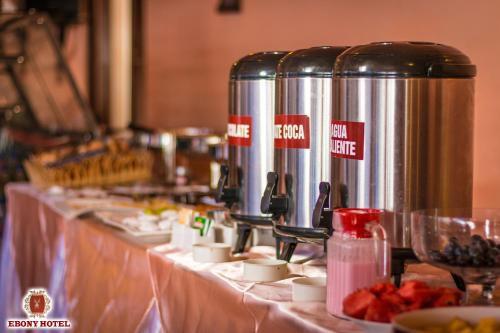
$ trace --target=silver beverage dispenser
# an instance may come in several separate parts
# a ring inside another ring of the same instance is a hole
[[[258,226],[270,228],[272,226],[271,215],[262,213],[260,209],[260,199],[266,185],[266,174],[273,169],[273,123],[275,111],[275,86],[276,68],[280,59],[285,56],[288,52],[276,51],[251,54],[242,58],[233,64],[230,72],[229,95],[229,111],[227,136],[228,150],[228,165],[221,166],[221,173],[216,194],[216,201],[225,202],[230,211],[232,220],[237,222],[238,236],[234,251],[238,253],[243,251],[253,227]]]
[[[439,44],[424,42],[381,42],[352,47],[339,56],[336,63],[333,93],[333,110],[330,133],[331,139],[330,145],[332,161],[330,207],[382,208],[389,212],[383,221],[393,248],[393,274],[402,274],[404,260],[412,257],[410,227],[410,212],[417,209],[433,208],[472,207],[474,86],[476,68],[467,56],[455,48]]]
[[[274,224],[274,236],[277,241],[277,256],[289,261],[298,242],[317,242],[323,244],[329,233],[329,225],[313,222],[313,212],[319,192],[319,183],[330,179],[329,133],[331,116],[333,66],[337,57],[347,47],[333,47],[325,46],[294,51],[282,59],[278,65],[277,84],[277,100],[278,104],[274,124],[274,148],[275,156],[274,171],[268,174],[268,183],[261,202],[262,213],[273,214]]]

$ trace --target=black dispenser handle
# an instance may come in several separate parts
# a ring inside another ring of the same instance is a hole
[[[216,202],[225,202],[227,207],[231,207],[231,205],[239,200],[239,188],[228,188],[227,185],[229,172],[229,168],[225,165],[221,165],[220,172],[220,177],[217,186],[216,190],[215,197]]]
[[[245,247],[250,237],[252,231],[252,227],[250,225],[242,223],[238,223],[237,226],[237,238],[235,246],[233,253],[243,253],[245,249]]]
[[[272,214],[274,218],[278,218],[280,215],[285,214],[288,208],[288,199],[286,195],[277,195],[277,189],[279,176],[277,172],[268,172],[267,177],[267,184],[263,195],[261,201],[261,212],[265,214]]]
[[[271,203],[272,197],[276,192],[277,185],[278,181],[278,173],[274,172],[268,172],[267,177],[267,184],[263,195],[261,199],[261,212],[265,214],[271,213],[270,209],[271,207]]]
[[[216,190],[215,197],[216,202],[221,202],[223,201],[224,189],[225,185],[226,187],[229,172],[229,168],[225,165],[221,165],[220,170],[220,177],[217,186]]]
[[[323,228],[328,229],[329,236],[333,233],[332,223],[331,225],[332,217],[332,211],[329,206],[331,187],[328,182],[321,182],[319,185],[319,191],[320,193],[316,202],[315,207],[313,211],[312,221],[312,225],[316,228]]]

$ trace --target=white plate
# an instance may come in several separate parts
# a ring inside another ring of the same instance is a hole
[[[497,322],[500,322],[500,307],[490,306],[463,306],[459,307],[445,307],[419,310],[403,313],[394,318],[394,328],[406,333],[417,333],[430,326],[441,325],[447,325],[453,318],[458,317],[471,323],[472,324],[477,324],[480,319],[487,317],[495,318]]]
[[[130,196],[143,195],[148,195],[165,194],[165,188],[162,186],[160,186],[134,185],[136,186],[117,186],[112,188],[109,193],[113,194]]]
[[[200,236],[200,230],[191,228],[190,226],[183,224],[173,223],[172,230],[172,245],[178,248],[185,250],[192,250],[193,244],[210,243],[215,243],[215,227],[210,227],[207,234],[203,236]]]
[[[57,209],[63,212],[64,214],[69,215],[70,218],[77,217],[81,215],[97,211],[117,211],[126,212],[137,211],[137,208],[131,207],[127,207],[126,205],[129,201],[124,200],[122,206],[120,200],[114,199],[104,199],[82,198],[72,198],[70,199],[65,199],[53,201],[51,204]]]
[[[383,323],[377,322],[358,319],[344,315],[343,317],[352,321],[361,328],[364,332],[369,333],[391,333],[393,332],[392,327],[394,326],[390,323]]]
[[[100,211],[95,213],[95,216],[99,218],[103,223],[116,227],[123,230],[129,234],[138,237],[163,236],[167,236],[171,234],[171,231],[163,230],[146,231],[142,231],[135,227],[126,224],[122,221],[126,218],[134,217],[133,213],[129,210],[130,211]]]

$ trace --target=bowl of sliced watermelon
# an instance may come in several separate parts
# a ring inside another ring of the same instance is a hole
[[[357,290],[346,297],[343,302],[343,312],[346,317],[355,323],[366,332],[373,333],[388,333],[392,332],[392,321],[394,317],[402,313],[415,310],[448,306],[456,306],[461,303],[462,294],[458,289],[443,287],[433,287],[424,282],[416,280],[410,280],[404,282],[399,289],[391,283],[378,283],[369,288],[365,288]]]

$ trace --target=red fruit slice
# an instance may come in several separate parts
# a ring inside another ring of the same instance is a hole
[[[370,304],[368,308],[364,317],[365,321],[366,320],[378,322],[382,322],[386,323],[390,322],[391,314],[391,307],[390,303],[381,300],[375,299]]]
[[[370,292],[378,296],[381,296],[382,294],[391,293],[395,292],[397,289],[395,285],[391,283],[377,283],[370,288]]]
[[[356,291],[348,296],[343,300],[343,312],[347,315],[359,319],[363,319],[365,315],[370,304],[375,300],[376,300],[376,296],[372,294],[369,290],[365,289],[361,289]]]
[[[400,290],[404,290],[409,289],[407,290],[422,289],[429,289],[430,287],[428,284],[422,281],[416,280],[406,280],[408,281],[404,281],[399,289]]]
[[[427,304],[425,299],[418,299],[408,304],[406,308],[407,311],[411,311],[416,310],[423,309],[430,306],[425,305]]]
[[[398,294],[394,292],[393,293],[389,293],[383,294],[380,298],[381,300],[386,302],[390,304],[392,313],[400,313],[406,310],[406,305],[404,299]]]
[[[421,301],[421,298],[429,297],[432,293],[431,289],[426,283],[419,281],[414,280],[410,280],[403,283],[399,290],[397,292],[401,297],[405,299],[405,301],[410,302]]]
[[[439,297],[437,297],[432,304],[433,307],[437,307],[452,306],[459,305],[461,296],[459,292],[454,290],[449,290],[442,293],[441,293]]]
[[[419,290],[415,290],[413,294],[411,299],[409,300],[411,304],[415,304],[416,303],[421,305],[418,308],[418,309],[431,307],[433,302],[438,296],[435,289],[421,289]]]

